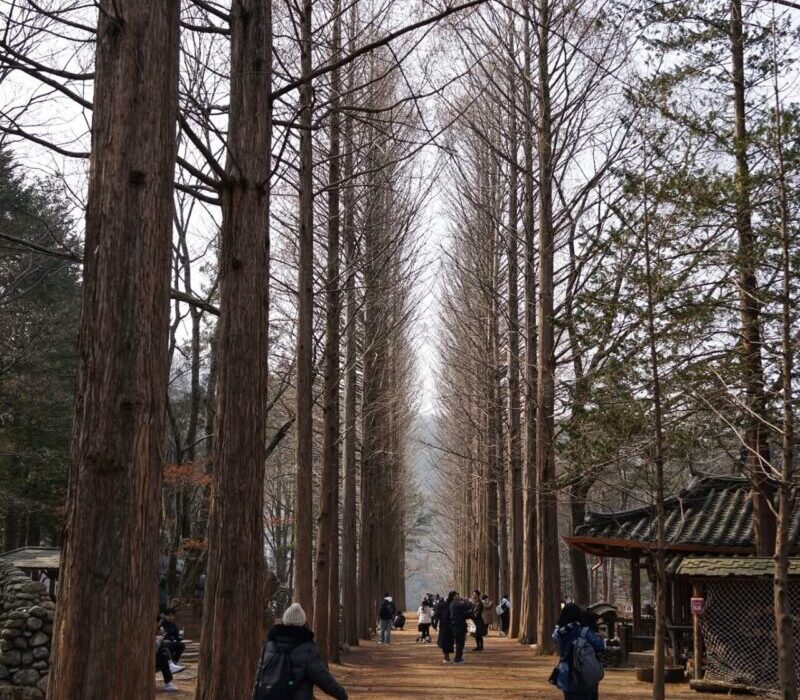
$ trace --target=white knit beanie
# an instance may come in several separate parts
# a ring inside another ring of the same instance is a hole
[[[306,624],[307,620],[306,614],[299,603],[293,603],[285,612],[282,619],[283,624],[289,626],[303,626]]]

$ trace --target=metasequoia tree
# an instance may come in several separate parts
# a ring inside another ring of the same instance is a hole
[[[319,646],[326,658],[338,661],[339,637],[339,566],[338,562],[339,454],[340,415],[339,406],[340,374],[340,329],[341,315],[340,290],[340,222],[341,134],[340,105],[341,79],[340,72],[338,68],[331,73],[331,94],[329,136],[329,172],[326,290],[326,312],[324,388],[323,457],[314,582],[314,608],[320,612],[316,632]],[[332,62],[336,63],[341,53],[342,20],[339,0],[334,3]]]
[[[245,668],[255,668],[263,641],[265,590],[265,567],[263,538],[263,497],[267,374],[266,370],[269,238],[267,215],[270,169],[271,121],[269,106],[271,82],[271,6],[257,0],[235,3],[230,16],[231,82],[226,161],[220,189],[222,224],[220,232],[220,322],[218,330],[218,364],[215,455],[209,521],[209,550],[197,690],[197,698],[245,697],[251,690],[253,680],[228,661],[226,640],[237,639],[237,653]],[[241,630],[240,619],[249,619],[246,631]]]
[[[350,115],[344,115],[342,134],[343,150],[341,180],[348,183],[342,195],[342,206],[344,213],[341,223],[341,234],[344,239],[345,289],[345,322],[343,456],[343,488],[341,549],[342,553],[341,585],[342,595],[342,623],[344,642],[349,645],[357,645],[359,640],[358,614],[357,535],[357,468],[358,360],[359,355],[357,322],[359,307],[356,285],[356,264],[358,253],[355,225],[355,187],[352,180],[354,172],[354,118]],[[348,49],[352,51],[352,36],[355,31],[356,7],[354,2],[351,7],[348,24],[349,36]],[[347,69],[347,92],[351,94],[354,84],[354,63]]]
[[[304,0],[299,20],[300,30],[301,79],[303,83],[300,88],[300,147],[299,198],[299,249],[297,290],[298,294],[296,360],[296,454],[295,543],[294,553],[295,563],[294,598],[304,607],[310,622],[314,622],[312,549],[313,543],[312,439],[313,427],[312,405],[313,325],[313,293],[314,203],[312,121],[313,116],[312,49],[312,0]]]
[[[49,695],[54,698],[151,697],[154,691],[152,646],[155,591],[151,584],[158,567],[158,521],[167,374],[167,344],[170,252],[178,74],[178,0],[134,2],[100,2],[98,10],[90,171],[86,212],[83,296],[79,333],[75,419],[60,593],[53,634],[54,642]],[[119,644],[119,618],[126,620],[127,645]]]
[[[516,103],[519,91],[517,87],[516,28],[513,14],[509,13],[509,53],[513,66],[508,69],[509,121],[508,125],[509,179],[509,196],[507,238],[508,280],[507,309],[508,317],[507,365],[508,369],[508,446],[510,481],[509,485],[510,539],[510,597],[516,602],[512,612],[509,635],[516,638],[519,634],[521,613],[523,608],[521,595],[524,563],[523,550],[523,504],[521,438],[520,373],[519,304],[519,233],[518,229],[519,209],[519,184],[517,107]]]

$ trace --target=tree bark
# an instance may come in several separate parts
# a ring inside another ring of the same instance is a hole
[[[573,594],[574,600],[578,605],[585,606],[590,603],[590,590],[586,554],[574,547],[570,547],[569,551],[570,561],[573,578]],[[573,485],[570,490],[570,498],[571,520],[573,530],[578,525],[583,523],[586,515],[586,495],[583,491],[581,482]]]
[[[233,4],[230,20],[231,56],[231,91],[225,180],[221,189],[222,224],[220,234],[220,316],[217,339],[218,362],[215,453],[210,508],[208,559],[196,699],[247,698],[252,690],[252,669],[256,669],[266,625],[266,567],[264,555],[264,488],[268,330],[269,233],[268,217],[271,135],[270,89],[271,85],[271,3],[258,0],[243,0]],[[230,640],[235,640],[237,663],[230,663]],[[152,637],[149,664],[152,678]]]
[[[356,471],[357,463],[358,347],[357,339],[358,307],[355,267],[358,254],[355,231],[355,203],[354,188],[351,180],[354,171],[353,158],[353,118],[347,115],[344,120],[344,139],[343,176],[349,183],[343,193],[345,257],[347,276],[345,299],[345,331],[344,442],[343,452],[344,470],[344,493],[342,535],[342,619],[345,643],[357,647],[359,639],[358,612]],[[348,72],[348,94],[353,89],[353,67]],[[353,20],[356,4],[351,5],[351,20]],[[350,31],[355,33],[355,22],[351,21]]]
[[[538,97],[539,128],[538,132],[539,186],[539,272],[538,349],[536,458],[538,483],[537,498],[537,566],[540,589],[537,632],[538,650],[542,653],[550,652],[554,647],[550,635],[556,619],[560,597],[560,563],[558,533],[554,430],[555,388],[554,299],[553,167],[549,55],[550,11],[549,0],[542,0],[539,7]]]
[[[331,95],[330,108],[327,257],[325,370],[324,381],[323,463],[320,496],[314,592],[314,607],[318,615],[316,630],[317,641],[323,658],[334,660],[338,655],[338,626],[339,604],[338,577],[338,524],[339,440],[340,324],[341,310],[339,284],[340,228],[340,143],[341,139],[339,109],[341,85],[339,69],[331,72]],[[339,59],[341,51],[341,1],[334,0],[332,63]]]
[[[746,456],[745,467],[753,482],[754,534],[758,556],[771,556],[774,551],[776,534],[775,517],[771,507],[772,491],[768,473],[770,462],[762,354],[761,325],[761,305],[756,270],[758,256],[755,235],[752,225],[752,209],[750,197],[750,176],[748,156],[748,132],[746,118],[744,60],[744,43],[741,0],[731,0],[730,11],[732,74],[734,93],[734,133],[736,226],[738,237],[737,265],[741,320],[741,347],[744,385],[747,407],[745,440]]]
[[[295,564],[294,599],[304,608],[310,626],[315,626],[313,591],[313,482],[313,300],[313,160],[312,137],[313,86],[310,77],[312,70],[312,0],[303,0],[301,19],[301,77],[306,80],[300,88],[300,163],[298,297],[297,337],[296,346],[296,482],[295,505]]]
[[[515,56],[514,16],[509,9],[510,38],[509,93],[509,154],[510,158],[509,175],[509,214],[507,250],[508,262],[508,296],[507,303],[508,325],[507,355],[508,377],[508,451],[510,482],[510,531],[509,535],[510,553],[509,561],[510,593],[512,605],[509,637],[519,637],[520,622],[523,569],[523,500],[521,462],[521,435],[519,314],[518,278],[519,274],[518,249],[518,189],[519,169],[517,161],[518,141],[516,102],[517,89],[515,72],[517,68]]]
[[[532,104],[532,61],[531,22],[526,4],[524,43],[525,78],[523,82],[524,109],[526,116],[524,123],[524,140],[523,144],[525,161],[524,184],[525,276],[525,404],[525,521],[520,636],[520,642],[531,645],[536,639],[538,608],[537,541],[536,526],[536,505],[537,483],[536,460],[537,372],[536,362],[537,352],[537,337],[535,243],[535,214],[533,174],[534,164],[533,146],[534,142]]]
[[[659,362],[655,323],[655,289],[650,232],[647,183],[645,178],[644,187],[644,247],[646,270],[648,343],[650,357],[653,399],[654,425],[655,508],[656,516],[657,546],[654,559],[656,571],[655,592],[655,630],[653,672],[653,700],[665,700],[666,594],[665,543],[665,530],[666,518],[664,500],[664,440],[662,422],[662,405]]]
[[[790,532],[793,509],[791,494],[794,476],[794,409],[792,379],[794,367],[792,320],[792,288],[791,236],[789,225],[789,211],[784,160],[781,104],[777,73],[774,78],[775,82],[775,147],[777,166],[779,226],[781,250],[782,283],[781,316],[782,327],[781,338],[781,364],[783,397],[782,414],[782,466],[779,493],[775,549],[774,597],[781,700],[797,700],[797,670],[795,664],[793,617],[791,609],[789,567],[791,550]]]
[[[176,153],[179,17],[178,0],[100,0],[98,14],[91,155],[86,220],[82,309],[79,329],[74,432],[59,599],[53,631],[53,659],[48,696],[57,700],[152,697],[154,693],[153,646],[160,500],[166,396],[173,177]],[[119,619],[125,619],[125,644],[120,644]]]

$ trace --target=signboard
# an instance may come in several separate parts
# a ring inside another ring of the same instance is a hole
[[[691,605],[691,613],[694,615],[702,615],[704,612],[705,599],[698,597],[693,597],[690,599]]]

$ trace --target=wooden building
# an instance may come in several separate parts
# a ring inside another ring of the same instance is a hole
[[[675,662],[680,663],[692,658],[692,615],[691,611],[692,583],[688,574],[681,566],[685,558],[735,558],[754,557],[756,553],[753,535],[753,515],[750,481],[744,476],[696,474],[687,488],[665,500],[666,519],[667,603],[666,613],[670,647]],[[656,528],[654,507],[648,506],[629,510],[605,513],[589,512],[584,523],[576,527],[572,535],[563,539],[570,545],[594,556],[623,558],[630,562],[632,610],[630,652],[653,647],[652,628],[642,616],[641,579],[643,575],[653,581],[655,577]],[[796,505],[791,522],[790,541],[797,545],[800,541],[800,509]]]
[[[697,670],[691,686],[700,691],[745,692],[762,696],[779,694],[778,659],[773,599],[774,589],[774,560],[770,558],[700,558],[690,557],[683,560],[677,574],[691,581],[698,610],[694,632],[694,665]],[[790,561],[790,602],[796,636],[800,619],[800,559]],[[795,667],[800,669],[800,645],[794,644]]]

